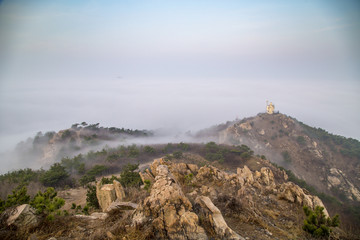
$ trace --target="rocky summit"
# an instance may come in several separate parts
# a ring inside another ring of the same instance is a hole
[[[199,156],[188,155],[179,160],[170,160],[166,158],[157,158],[142,171],[142,175],[152,180],[145,181],[147,186],[139,189],[125,188],[116,180],[108,184],[101,184],[101,180],[96,184],[97,197],[101,212],[94,212],[89,215],[83,215],[79,214],[55,218],[55,220],[42,222],[33,216],[34,211],[27,205],[20,206],[21,209],[28,209],[28,212],[10,210],[3,213],[2,218],[9,226],[13,225],[16,230],[15,238],[8,237],[8,239],[136,239],[229,239],[237,240],[264,239],[311,239],[311,235],[302,230],[305,217],[302,206],[307,206],[313,210],[318,206],[324,207],[325,217],[329,216],[328,212],[323,203],[320,199],[292,182],[287,181],[288,177],[284,171],[274,167],[265,160],[258,158],[259,164],[264,166],[257,170],[251,170],[247,165],[230,170],[223,169],[207,164],[201,164],[185,163],[196,158],[201,160]],[[330,239],[351,239],[339,228],[335,228]]]

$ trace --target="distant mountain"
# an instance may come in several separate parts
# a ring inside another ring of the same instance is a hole
[[[27,166],[33,166],[48,167],[53,163],[60,160],[64,157],[73,156],[82,152],[87,152],[94,149],[101,148],[108,144],[123,142],[131,138],[145,137],[152,136],[152,132],[145,130],[135,130],[112,127],[100,127],[99,123],[93,124],[88,124],[84,122],[80,124],[74,124],[68,129],[61,130],[58,132],[47,132],[44,134],[40,131],[34,138],[30,138],[23,142],[20,142],[16,147],[15,152],[17,161],[23,163]]]

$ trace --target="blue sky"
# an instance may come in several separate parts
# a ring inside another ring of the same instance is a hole
[[[324,128],[331,132],[360,139],[360,129],[357,125],[360,121],[359,95],[360,85],[360,5],[359,1],[155,1],[69,1],[3,0],[0,5],[0,141],[3,150],[18,141],[39,131],[58,130],[80,121],[99,122],[103,125],[136,128],[157,128],[196,129],[234,119],[254,115],[264,110],[265,100],[272,100],[280,112],[293,116],[310,125]]]

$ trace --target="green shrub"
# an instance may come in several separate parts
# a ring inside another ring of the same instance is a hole
[[[40,178],[41,183],[45,186],[55,187],[60,186],[65,184],[68,179],[69,175],[66,171],[64,165],[63,167],[60,163],[56,163],[52,165],[49,170],[44,173]]]
[[[297,142],[301,145],[305,145],[306,143],[305,138],[302,136],[298,136],[296,139]]]
[[[224,156],[222,152],[220,150],[219,152],[213,153],[207,153],[205,156],[206,159],[210,161],[224,161]]]
[[[117,161],[120,157],[119,155],[114,153],[115,154],[112,154],[106,157],[106,161],[109,162],[113,162]]]
[[[76,209],[76,204],[74,203],[72,203],[71,209]]]
[[[96,176],[101,175],[106,169],[107,171],[107,167],[103,165],[96,165],[92,167],[86,174],[90,175],[91,176]]]
[[[92,176],[85,174],[87,175],[82,176],[79,180],[79,182],[82,186],[86,186],[85,185],[96,180],[95,176],[91,175]]]
[[[100,175],[108,168],[103,165],[96,165],[90,169],[84,176],[79,179],[79,183],[83,186],[84,186],[89,183],[95,181],[95,177]]]
[[[79,174],[84,174],[85,172],[85,163],[80,163],[79,166],[78,165],[76,169]]]
[[[173,153],[174,158],[178,159],[182,158],[183,154],[181,151],[177,151]]]
[[[144,186],[145,184],[144,189],[148,191],[149,191],[149,190],[151,186],[151,181],[149,180],[144,180]]]
[[[120,175],[120,183],[125,187],[139,187],[142,183],[141,177],[140,176],[138,172],[133,172],[138,168],[139,164],[128,164],[126,165],[125,165]]]
[[[84,159],[82,155],[83,154],[80,154],[72,158],[65,157],[67,158],[62,158],[61,163],[61,165],[65,167],[65,168],[68,172],[73,173],[76,171],[81,174],[83,174],[85,170],[85,163],[83,163]]]
[[[304,212],[307,217],[304,221],[303,230],[309,233],[315,237],[329,237],[330,234],[332,230],[331,227],[335,227],[339,226],[340,222],[339,219],[339,215],[335,215],[332,219],[328,217],[325,216],[324,212],[324,208],[320,206],[316,206],[314,211],[311,210],[308,206],[304,206],[303,208]]]
[[[15,188],[12,192],[13,194],[8,195],[6,201],[2,200],[0,202],[0,213],[9,207],[20,205],[29,203],[30,199],[30,197],[31,196],[27,195],[27,189],[24,185],[23,187],[19,187]]]
[[[181,150],[186,151],[190,150],[190,145],[182,142],[181,141],[178,145],[178,146]]]
[[[22,169],[6,173],[7,174],[0,175],[0,181],[2,182],[6,181],[12,183],[18,183],[21,185],[26,185],[31,181],[36,181],[43,170],[33,170],[29,168],[25,168],[27,169]]]
[[[173,144],[169,143],[163,148],[162,152],[164,153],[168,153],[172,151],[173,151],[174,147]]]
[[[145,146],[144,148],[144,152],[151,155],[155,154],[156,152],[154,148],[150,146]]]
[[[189,175],[185,175],[184,180],[185,180],[185,184],[188,185],[190,185],[193,179],[194,175],[191,173],[187,174]]]
[[[42,193],[41,191],[38,192],[30,203],[31,206],[35,208],[37,213],[45,215],[50,220],[54,217],[53,214],[65,204],[65,200],[61,198],[55,197],[57,196],[57,192],[52,187],[48,187],[46,191]]]
[[[88,185],[87,188],[86,201],[88,206],[92,207],[96,209],[99,209],[99,203],[96,194],[96,186],[92,185]]]
[[[128,147],[128,157],[133,158],[139,157],[138,156],[140,152],[136,145],[135,144],[133,145]]]
[[[254,152],[247,146],[243,144],[241,146],[237,146],[233,149],[230,150],[231,153],[238,155],[240,155],[241,158],[245,160],[249,159],[253,156]]]
[[[284,151],[281,153],[283,158],[285,162],[290,163],[292,160],[290,155],[288,151]]]
[[[85,205],[82,211],[85,215],[89,215],[89,206],[87,205]]]
[[[107,178],[103,177],[101,180],[101,183],[102,185],[107,184],[112,184],[114,180],[119,181],[120,183],[120,179],[113,175],[112,176],[111,178]]]
[[[62,134],[61,139],[64,140],[71,137],[73,133],[73,132],[69,130],[65,130]]]

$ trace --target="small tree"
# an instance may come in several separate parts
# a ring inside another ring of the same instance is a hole
[[[96,194],[96,186],[92,185],[87,185],[87,192],[86,197],[87,195],[86,202],[87,200],[87,205],[93,207],[97,209],[100,207],[99,204]]]
[[[139,164],[128,164],[126,165],[125,165],[120,175],[120,183],[125,187],[137,187],[141,185],[142,181],[140,176],[138,172],[133,172],[138,168]]]
[[[151,184],[150,180],[144,180],[144,186],[145,184],[144,189],[147,191],[149,191],[151,186]]]
[[[48,219],[53,219],[54,217],[54,212],[62,207],[65,203],[64,199],[56,197],[57,196],[57,192],[51,187],[50,187],[43,193],[40,191],[36,194],[34,198],[30,203],[31,206],[35,208],[38,214],[42,214],[46,216],[47,216]]]
[[[102,174],[106,169],[107,171],[107,167],[103,165],[95,165],[83,176],[79,179],[80,184],[83,186],[85,186],[87,184],[96,180],[96,176],[98,176]]]
[[[87,205],[85,205],[82,211],[85,215],[89,215],[89,206]]]
[[[156,153],[155,149],[153,147],[149,146],[145,146],[144,148],[144,152],[150,155],[152,155]]]
[[[6,201],[4,201],[0,199],[0,213],[5,210],[5,209],[10,207],[29,203],[30,199],[30,197],[31,196],[27,195],[27,189],[24,185],[23,187],[18,187],[13,190],[13,194],[8,195]]]
[[[79,183],[83,186],[84,186],[89,183],[95,181],[96,179],[94,175],[89,175],[87,174],[83,176],[79,179]]]
[[[50,168],[50,169],[43,174],[40,178],[41,183],[45,185],[45,186],[54,187],[59,186],[65,183],[65,182],[69,176],[69,175],[66,171],[65,167],[63,166],[59,163],[54,163]]]
[[[304,206],[303,208],[304,212],[307,217],[304,221],[303,230],[309,233],[315,237],[329,237],[332,231],[331,227],[335,227],[339,226],[340,221],[339,220],[339,215],[335,215],[332,219],[328,217],[325,216],[324,211],[324,207],[318,206],[316,206],[314,211],[309,208],[308,206]]]

